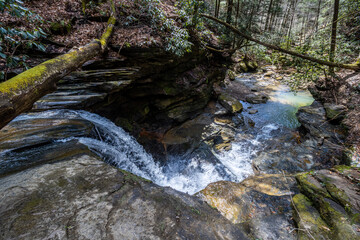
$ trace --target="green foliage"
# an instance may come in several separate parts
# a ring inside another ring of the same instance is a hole
[[[39,39],[45,37],[46,33],[40,28],[36,28],[33,30],[26,30],[4,26],[3,23],[0,23],[0,59],[3,59],[6,63],[6,69],[12,68],[20,66],[27,68],[25,61],[26,61],[26,55],[19,56],[15,55],[16,51],[19,47],[26,48],[35,48],[41,51],[45,51],[45,46],[38,42]],[[19,0],[0,0],[0,13],[7,13],[14,17],[24,19],[24,18],[32,23],[41,22],[42,20],[39,16],[31,12],[30,10],[23,6],[23,2]],[[5,78],[6,74],[6,71],[0,71],[0,80]]]
[[[178,56],[182,56],[187,52],[191,51],[192,44],[189,40],[189,33],[187,29],[182,26],[178,26],[179,24],[174,20],[167,17],[166,14],[162,8],[159,0],[140,0],[139,3],[143,12],[150,16],[153,28],[160,30],[165,33],[167,33],[166,40],[165,38],[166,44],[165,49],[168,51],[173,53]]]
[[[181,56],[191,51],[193,45],[190,41],[190,31],[196,31],[199,35],[200,39],[205,39],[209,36],[210,32],[206,30],[203,23],[198,16],[199,12],[203,11],[205,5],[204,1],[192,0],[181,0],[177,1],[176,6],[179,10],[177,12],[180,18],[180,21],[176,21],[168,17],[166,13],[162,8],[160,0],[138,0],[137,3],[140,7],[141,12],[150,17],[152,27],[157,30],[161,31],[165,35],[164,39],[166,44],[164,49],[178,56]],[[133,16],[129,16],[125,24],[129,25],[138,20]]]

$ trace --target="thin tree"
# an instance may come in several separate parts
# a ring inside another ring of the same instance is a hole
[[[330,47],[329,60],[330,62],[334,62],[335,58],[336,40],[337,34],[337,26],[339,10],[339,0],[334,0],[334,7],[332,25],[331,42]],[[334,67],[329,66],[330,73],[334,73]]]

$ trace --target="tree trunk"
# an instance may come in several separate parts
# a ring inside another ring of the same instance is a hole
[[[334,0],[334,9],[332,25],[331,43],[330,46],[329,60],[330,62],[334,62],[335,58],[336,40],[337,32],[337,27],[339,8],[339,0]],[[329,70],[333,73],[334,72],[334,68],[330,66]]]
[[[34,103],[43,96],[56,89],[56,82],[81,66],[85,62],[102,53],[106,47],[116,21],[115,14],[115,6],[113,0],[110,0],[111,4],[111,14],[106,28],[101,38],[95,40],[84,46],[71,50],[65,54],[44,62],[0,84],[0,129],[21,113],[31,109]]]
[[[269,6],[268,10],[267,15],[265,26],[265,30],[264,28],[265,31],[268,30],[269,21],[271,13],[272,6],[273,2],[273,0],[270,0]]]
[[[318,5],[316,18],[315,23],[315,32],[316,32],[318,31],[319,21],[321,6],[321,4],[322,0],[319,0]]]
[[[227,0],[227,13],[226,22],[229,24],[231,24],[232,13],[233,9],[233,0]]]
[[[215,21],[223,25],[231,30],[235,33],[244,38],[250,41],[257,43],[266,47],[272,49],[291,55],[305,59],[319,64],[328,66],[341,68],[354,70],[356,71],[360,71],[360,56],[359,58],[355,63],[351,64],[345,64],[326,61],[319,59],[314,58],[309,56],[300,54],[296,52],[285,49],[282,48],[277,46],[262,42],[248,35],[244,34],[244,33],[233,26],[221,20],[209,15],[203,14],[200,15],[204,17]]]
[[[220,7],[221,0],[216,0],[215,13],[215,17],[219,18],[217,17],[219,17]]]

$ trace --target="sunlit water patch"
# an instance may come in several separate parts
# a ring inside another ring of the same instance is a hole
[[[292,92],[288,86],[282,85],[276,85],[271,87],[273,89],[269,94],[269,99],[267,103],[263,104],[250,104],[246,102],[242,102],[245,109],[251,108],[258,110],[258,113],[253,115],[248,114],[245,112],[244,114],[252,119],[257,125],[262,126],[271,123],[280,125],[289,128],[296,128],[301,126],[296,117],[296,113],[299,108],[305,106],[311,105],[314,100],[312,96],[308,91],[304,91]]]

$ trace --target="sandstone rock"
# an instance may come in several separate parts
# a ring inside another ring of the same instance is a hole
[[[262,76],[267,77],[271,77],[275,75],[275,72],[273,71],[268,71]]]
[[[254,71],[258,68],[258,64],[254,61],[247,61],[246,64],[248,68],[249,71]]]
[[[292,212],[291,201],[290,196],[298,191],[296,185],[296,180],[292,177],[280,175],[264,175],[251,177],[240,183],[227,182],[223,181],[210,184],[203,190],[196,194],[213,207],[215,207],[228,219],[234,223],[240,224],[245,229],[250,229],[249,234],[255,239],[296,239],[294,233],[291,233],[292,227],[290,220]]]
[[[266,94],[262,93],[251,93],[253,94],[248,94],[246,97],[246,101],[253,104],[257,104],[266,103],[269,98]]]
[[[255,114],[259,111],[255,109],[251,109],[250,111],[249,109],[249,114]]]
[[[228,114],[230,112],[225,108],[220,104],[221,103],[216,102],[214,114],[215,116],[219,116]]]
[[[0,192],[2,196],[0,210],[0,239],[129,239],[247,239],[239,228],[221,216],[218,212],[196,198],[169,188],[162,188],[146,180],[124,171],[120,171],[89,155],[84,155],[77,157],[73,157],[67,160],[41,166],[0,178]]]
[[[294,211],[294,218],[298,225],[300,231],[298,231],[299,239],[328,239],[330,240],[329,236],[331,232],[331,230],[327,224],[322,219],[319,213],[308,198],[302,194],[298,194],[293,197]]]
[[[326,138],[333,139],[336,143],[339,139],[343,139],[345,132],[341,127],[330,124],[327,120],[326,116],[326,112],[323,106],[319,102],[315,101],[309,106],[304,107],[300,107],[296,115],[299,121],[309,134],[318,138]]]
[[[347,110],[346,106],[342,105],[331,104],[329,103],[325,103],[324,106],[326,113],[326,117],[331,121],[340,121],[344,119],[346,114]]]
[[[307,232],[317,239],[360,239],[360,235],[358,230],[360,226],[360,220],[359,216],[360,210],[359,204],[360,199],[359,190],[359,179],[360,173],[358,168],[354,168],[343,166],[338,166],[333,169],[327,170],[314,171],[306,173],[299,173],[296,177],[303,195],[298,195],[294,197],[294,203],[297,211],[295,220],[299,226],[307,227]],[[303,234],[302,239],[312,239],[307,234]]]
[[[232,122],[232,118],[230,117],[215,117],[214,120],[215,123],[218,124],[222,125],[231,124]]]
[[[242,111],[243,109],[243,107],[241,103],[236,99],[226,94],[221,94],[218,99],[219,99],[220,104],[225,108],[232,113],[237,113]]]
[[[228,70],[227,74],[230,80],[233,80],[231,81],[235,80],[236,76],[234,72],[230,70]]]
[[[238,62],[235,66],[234,69],[236,73],[248,72],[249,71],[248,67],[244,61],[242,61]]]

